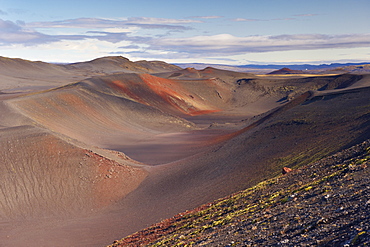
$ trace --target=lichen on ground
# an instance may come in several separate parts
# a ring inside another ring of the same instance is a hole
[[[291,172],[260,183],[253,187],[227,197],[173,217],[118,241],[111,245],[115,247],[120,246],[357,246],[370,244],[370,216],[368,212],[370,208],[370,139],[360,144],[314,163]]]

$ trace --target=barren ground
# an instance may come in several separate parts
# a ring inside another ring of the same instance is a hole
[[[370,75],[335,74],[331,75],[259,76],[210,68],[202,70],[185,69],[159,62],[142,61],[134,63],[122,57],[111,57],[78,64],[58,66],[37,62],[1,58],[0,81],[0,160],[2,170],[0,184],[0,243],[6,246],[102,246],[179,213],[253,186],[280,173],[282,167],[298,168],[361,142],[369,138],[370,104],[369,96]]]

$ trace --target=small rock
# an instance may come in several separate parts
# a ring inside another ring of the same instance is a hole
[[[280,242],[281,244],[285,244],[289,242],[289,239],[285,239]]]
[[[345,208],[341,207],[339,208],[334,212],[339,212],[343,210]]]
[[[328,200],[331,196],[332,195],[328,194],[324,196],[323,197],[324,200]]]
[[[283,167],[282,170],[282,174],[286,174],[293,171],[292,170],[292,169],[287,167]]]

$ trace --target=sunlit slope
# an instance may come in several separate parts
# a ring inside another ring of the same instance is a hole
[[[83,82],[100,91],[129,99],[142,104],[154,107],[163,111],[178,115],[199,115],[207,113],[221,111],[218,106],[225,102],[218,94],[226,93],[224,88],[215,82],[205,80],[197,81],[197,83],[202,90],[198,92],[198,88],[187,86],[187,81],[181,80],[174,80],[162,78],[147,74],[121,74],[103,77],[95,77]],[[206,95],[201,94],[204,90],[208,91]]]
[[[114,142],[114,137],[121,138],[121,141],[127,141],[136,140],[149,135],[153,135],[164,132],[187,130],[192,128],[191,123],[181,119],[162,112],[155,108],[132,101],[124,98],[111,95],[97,91],[83,84],[76,84],[65,87],[37,94],[27,96],[9,101],[9,104],[17,108],[24,114],[39,124],[51,130],[93,145],[105,145]]]
[[[0,91],[34,91],[37,89],[42,89],[56,87],[64,84],[82,80],[85,76],[57,65],[43,62],[37,62],[20,59],[15,59],[3,57],[0,57]]]
[[[103,148],[107,148],[121,151],[133,158],[144,163],[154,164],[165,163],[186,157],[198,152],[205,147],[202,140],[219,133],[212,131],[200,135],[196,133],[193,136],[191,132],[198,129],[194,124],[180,117],[186,115],[192,116],[217,111],[218,109],[193,92],[194,96],[179,83],[145,74],[141,75],[133,74],[121,74],[116,76],[98,77],[59,88],[30,95],[7,101],[8,106],[12,107],[38,124],[53,131],[85,143]]]

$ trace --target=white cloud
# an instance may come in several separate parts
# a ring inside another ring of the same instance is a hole
[[[118,50],[120,46],[126,45],[126,43],[124,42],[114,44],[110,42],[96,40],[90,39],[92,40],[64,40],[51,43],[38,44],[33,46],[32,49],[23,45],[19,44],[14,44],[6,46],[0,47],[1,54],[4,56],[13,57],[19,57],[24,59],[45,61],[50,62],[68,62],[85,61],[94,59],[100,57],[109,55],[113,50]]]
[[[95,31],[88,31],[83,34],[77,34],[73,33],[61,35],[50,35],[38,32],[30,25],[25,24],[21,22],[17,23],[10,21],[5,21],[0,19],[0,46],[4,46],[12,44],[22,44],[26,46],[33,46],[39,44],[53,43],[64,40],[89,40],[93,39],[97,40],[106,41],[113,43],[124,41],[146,42],[146,41],[151,38],[145,37],[128,36],[128,33],[124,32],[118,32],[117,28],[114,32],[97,31],[93,29]],[[128,30],[133,30],[136,28],[129,28],[128,26]],[[107,26],[102,25],[103,28]],[[90,21],[83,23],[86,24]],[[57,26],[61,25],[60,22]],[[83,25],[79,26],[83,28]]]
[[[125,46],[121,46],[117,48],[124,49],[138,49],[141,47],[137,45],[127,45]]]
[[[140,28],[132,26],[128,26],[130,27],[118,27],[106,28],[101,31],[112,33],[133,33],[139,30]]]
[[[201,23],[201,21],[185,19],[173,19],[161,18],[143,17],[133,17],[127,19],[127,23],[136,24],[180,24],[197,23]]]
[[[229,34],[218,34],[220,35],[206,36],[200,36],[185,38],[166,38],[159,40],[153,40],[149,42],[151,48],[149,49],[175,51],[181,53],[198,54],[202,54],[206,56],[215,55],[233,55],[245,53],[253,53],[278,51],[301,50],[323,49],[332,48],[345,48],[366,47],[370,47],[370,34],[358,34],[336,35],[309,34],[289,35],[265,36],[258,36],[236,37]]]
[[[293,16],[304,17],[309,17],[316,16],[319,14],[298,14]]]
[[[37,40],[44,39],[48,39],[47,35],[34,31],[33,30],[24,28],[20,25],[11,21],[5,21],[0,19],[0,45],[3,44],[20,43],[24,43],[22,44],[37,42]]]
[[[311,50],[365,47],[370,47],[370,34],[348,34],[336,35],[314,34],[302,34],[262,35],[238,37],[227,33],[215,35],[169,38],[168,32],[187,30],[191,28],[182,24],[197,23],[201,21],[185,19],[173,19],[142,17],[119,19],[84,18],[47,22],[35,22],[29,23],[0,20],[0,48],[16,49],[20,47],[45,50],[50,49],[54,54],[58,54],[62,51],[74,51],[81,56],[81,51],[89,52],[89,56],[113,54],[127,54],[132,57],[149,58],[187,59],[205,57],[216,57],[228,58],[247,54]],[[263,21],[258,19],[251,19],[237,18],[232,21]],[[221,18],[218,16],[203,16],[202,19]],[[86,51],[85,47],[90,47]],[[304,16],[312,15],[304,14]]]
[[[148,29],[165,29],[188,30],[189,27],[173,24],[187,24],[191,23],[200,22],[195,20],[177,19],[154,18],[146,17],[136,17],[130,18],[124,20],[120,19],[114,19],[92,18],[81,18],[62,20],[57,21],[39,22],[35,22],[27,23],[26,26],[30,28],[91,28],[95,29],[104,28],[128,28],[134,26],[141,28]]]
[[[271,20],[278,21],[284,21],[297,20],[296,18],[291,18],[287,17],[289,18],[276,18]]]
[[[201,19],[216,19],[223,18],[223,16],[193,16],[190,18]]]
[[[236,19],[232,19],[232,21],[239,22],[249,22],[252,21],[250,22],[257,21],[263,21],[260,19],[253,19],[239,18],[234,18]]]
[[[286,21],[299,20],[299,18],[289,17],[281,17],[283,18],[266,19],[260,19],[242,18],[237,18],[231,19],[231,21],[240,22],[245,22],[262,21]],[[292,16],[299,17],[311,17],[319,15],[317,14],[297,14]]]

